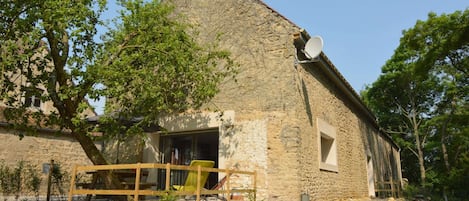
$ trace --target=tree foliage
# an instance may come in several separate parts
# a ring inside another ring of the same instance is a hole
[[[426,21],[418,21],[413,28],[404,31],[400,43],[391,59],[386,62],[382,69],[382,73],[378,79],[362,93],[364,100],[377,115],[379,124],[390,133],[403,149],[402,155],[403,173],[412,182],[418,182],[445,197],[462,198],[468,196],[463,186],[467,186],[469,171],[469,130],[468,126],[469,110],[469,78],[468,74],[469,64],[469,10],[454,12],[456,13],[437,15],[431,12]]]
[[[78,2],[72,1],[8,1],[3,0],[0,6],[1,20],[0,45],[1,49],[2,83],[1,91],[2,99],[7,107],[4,114],[7,120],[17,128],[22,128],[31,131],[42,124],[46,126],[58,126],[62,128],[73,128],[77,126],[73,122],[85,108],[84,96],[93,88],[95,73],[90,73],[86,66],[95,60],[95,52],[99,49],[99,45],[93,41],[93,37],[96,33],[96,26],[99,21],[99,15],[104,8],[104,2],[82,1]],[[44,113],[40,110],[30,110],[29,105],[25,104],[24,97],[32,94],[43,102],[52,101],[56,109],[46,118]]]
[[[192,37],[194,33],[188,33],[190,27],[180,22],[181,18],[172,12],[171,6],[156,1],[126,0],[118,1],[123,8],[113,28],[101,40],[97,40],[97,26],[104,25],[100,17],[106,6],[106,0],[40,0],[0,0],[0,61],[2,74],[1,83],[1,98],[5,106],[4,115],[7,122],[18,131],[20,136],[33,133],[40,127],[49,127],[71,132],[71,136],[78,140],[89,158],[95,165],[108,163],[95,146],[89,133],[90,129],[83,113],[90,108],[86,98],[96,99],[107,96],[112,104],[106,109],[113,116],[106,121],[107,131],[118,130],[122,127],[116,119],[127,120],[137,117],[143,120],[131,128],[125,127],[129,134],[135,134],[142,130],[140,126],[154,123],[160,114],[178,112],[191,108],[197,108],[206,103],[217,93],[219,84],[228,76],[235,75],[235,66],[227,52],[218,50],[216,44],[200,45]],[[31,94],[45,103],[52,103],[55,109],[51,111],[31,108]]]
[[[144,4],[140,2],[123,2],[124,7],[130,8],[121,13],[121,23],[113,30],[106,35],[103,51],[99,58],[105,63],[98,73],[102,76],[105,87],[104,95],[112,98],[112,104],[108,104],[106,110],[109,112],[120,111],[120,116],[125,118],[144,117],[142,123],[154,123],[161,114],[179,112],[192,108],[198,108],[212,98],[218,91],[217,85],[226,77],[234,74],[234,65],[227,51],[215,51],[216,45],[200,46],[186,30],[191,30],[187,25],[167,17],[154,17],[158,16],[168,16],[172,14],[172,6],[153,3]]]

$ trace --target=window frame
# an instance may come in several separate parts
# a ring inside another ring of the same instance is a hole
[[[42,102],[41,97],[44,92],[44,90],[36,87],[35,89],[29,89],[24,92],[23,103],[25,107],[30,108],[41,110],[43,105],[43,100]],[[36,103],[39,103],[39,106],[36,106]]]
[[[327,122],[323,120],[318,118],[317,121],[317,126],[318,148],[318,155],[319,169],[326,171],[337,172],[339,171],[338,164],[337,136],[335,127],[334,127]]]

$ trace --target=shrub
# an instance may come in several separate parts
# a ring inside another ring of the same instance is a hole
[[[7,166],[3,160],[0,163],[0,189],[1,193],[5,196],[9,196],[14,195],[17,200],[20,195],[27,194],[32,194],[37,197],[39,196],[39,188],[42,180],[37,170],[36,166],[31,165],[24,161],[18,161],[16,165],[12,167]]]

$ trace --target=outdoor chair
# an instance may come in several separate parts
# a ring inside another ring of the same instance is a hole
[[[223,187],[227,179],[227,176],[224,176],[221,180],[217,182],[214,186],[209,189],[211,190],[221,190]]]
[[[188,173],[186,180],[184,185],[174,185],[172,186],[175,190],[180,191],[191,191],[193,192],[197,190],[197,174],[198,174],[196,170],[190,170]],[[205,168],[213,168],[215,164],[215,162],[214,161],[204,160],[192,160],[190,166],[193,167],[197,167],[199,166]],[[209,175],[209,172],[203,171],[201,172],[200,185],[202,189],[204,187]]]

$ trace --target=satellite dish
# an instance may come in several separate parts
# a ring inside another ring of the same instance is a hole
[[[323,47],[323,41],[321,37],[319,36],[314,36],[310,38],[306,43],[303,51],[308,59],[313,59],[319,56],[319,55],[322,51]]]

